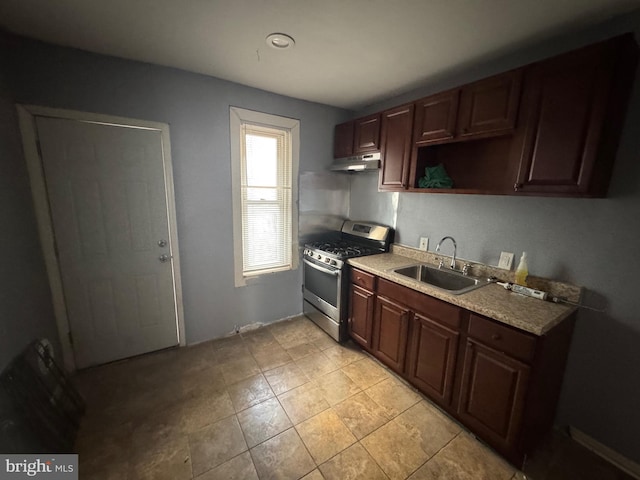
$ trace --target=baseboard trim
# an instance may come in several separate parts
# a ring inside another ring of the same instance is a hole
[[[610,448],[604,445],[583,432],[574,427],[569,426],[569,434],[574,440],[626,473],[639,480],[640,480],[640,465],[622,455]]]

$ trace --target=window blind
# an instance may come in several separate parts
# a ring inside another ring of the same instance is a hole
[[[241,206],[243,274],[249,276],[292,268],[292,171],[291,138],[288,130],[243,123],[241,127]]]

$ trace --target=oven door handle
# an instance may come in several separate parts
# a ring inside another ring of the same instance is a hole
[[[335,276],[339,276],[340,274],[340,270],[338,269],[328,269],[321,266],[306,259],[303,259],[303,262],[307,265],[317,270],[327,274]]]

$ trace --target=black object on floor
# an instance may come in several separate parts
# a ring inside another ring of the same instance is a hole
[[[71,453],[80,422],[85,409],[85,402],[70,381],[67,375],[52,357],[49,344],[39,341],[35,341],[26,347],[0,374],[0,450],[4,453]]]

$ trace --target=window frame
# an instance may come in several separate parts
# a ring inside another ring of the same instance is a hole
[[[246,286],[264,276],[299,269],[299,264],[297,240],[298,236],[298,178],[300,139],[300,120],[230,106],[230,141],[232,188],[233,233],[234,255],[234,283],[236,287]],[[244,123],[259,126],[283,130],[287,130],[290,134],[291,146],[291,197],[290,214],[291,224],[290,229],[291,266],[245,274],[243,265],[242,202],[242,127]]]

